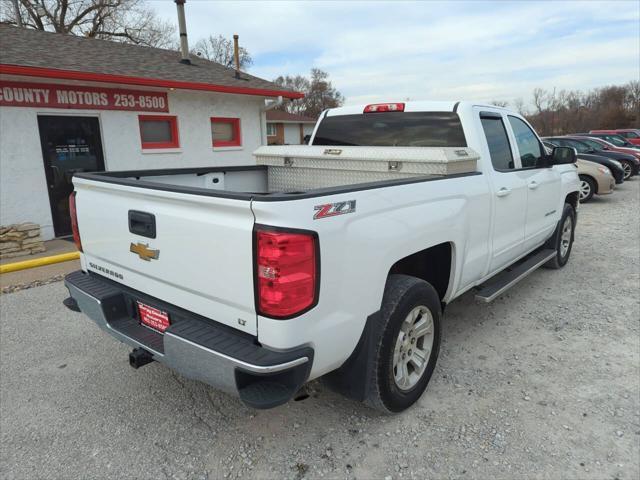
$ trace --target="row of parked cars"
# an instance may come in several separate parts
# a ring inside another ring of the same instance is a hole
[[[619,130],[593,130],[588,133],[578,133],[561,136],[543,137],[544,145],[551,149],[558,146],[574,147],[577,152],[578,159],[577,164],[580,181],[580,199],[582,203],[589,201],[594,195],[612,194],[616,184],[621,184],[633,176],[638,175],[640,171],[640,129],[621,129]]]

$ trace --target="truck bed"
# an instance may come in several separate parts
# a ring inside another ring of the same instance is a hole
[[[476,173],[477,153],[466,147],[454,148],[396,147],[385,148],[349,147],[333,148],[298,146],[260,147],[254,154],[257,164],[253,166],[229,166],[202,168],[89,173],[79,174],[75,177],[123,185],[169,191],[248,200],[283,200],[388,186]]]

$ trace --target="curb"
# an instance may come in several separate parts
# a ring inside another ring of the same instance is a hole
[[[56,255],[18,262],[2,265],[0,265],[0,274],[8,273],[36,267],[69,261],[79,259],[81,254],[77,251],[68,253]]]

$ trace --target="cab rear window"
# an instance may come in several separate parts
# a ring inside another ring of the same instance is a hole
[[[466,147],[467,143],[458,114],[451,112],[379,112],[360,114],[332,116],[328,116],[321,120],[312,145],[374,146],[442,147]]]

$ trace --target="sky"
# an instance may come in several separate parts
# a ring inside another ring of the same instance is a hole
[[[392,2],[382,1],[300,1],[276,2],[188,0],[186,4],[187,29],[191,46],[200,38],[219,34],[231,38],[235,32],[240,36],[240,44],[250,52],[254,61],[248,73],[270,80],[280,75],[307,75],[313,66],[327,71],[334,85],[346,98],[346,104],[407,100],[444,100],[513,101],[520,97],[529,105],[533,88],[584,90],[640,79],[640,0],[601,1],[449,1]],[[170,0],[152,0],[149,5],[164,19],[175,21],[176,5]]]

